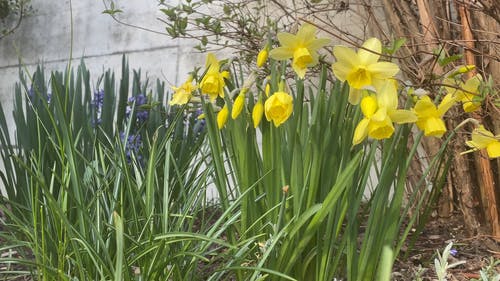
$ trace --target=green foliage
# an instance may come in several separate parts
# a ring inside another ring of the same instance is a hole
[[[488,265],[480,270],[480,274],[481,278],[479,279],[470,279],[473,281],[499,281],[500,279],[500,271],[498,268],[500,265],[500,260],[494,258],[492,256],[488,262]]]
[[[6,216],[0,236],[2,243],[0,252],[15,251],[15,256],[0,258],[0,266],[7,268],[0,275],[3,279],[27,274],[38,280],[134,280],[138,279],[158,280],[168,275],[177,280],[193,280],[199,261],[206,261],[209,250],[234,247],[215,236],[204,235],[207,225],[199,222],[199,213],[204,215],[206,178],[211,169],[201,169],[206,159],[200,152],[204,137],[204,131],[194,112],[166,107],[165,84],[158,81],[154,91],[142,96],[149,88],[147,81],[141,81],[140,71],[134,71],[133,80],[129,81],[129,69],[124,57],[119,90],[115,90],[115,75],[110,69],[99,79],[93,97],[89,72],[82,61],[76,72],[51,72],[49,85],[41,66],[29,79],[21,72],[21,82],[16,85],[14,113],[15,137],[11,138],[3,110],[0,106],[0,138],[2,142],[1,156],[6,168],[1,174],[7,195],[0,197],[0,207]],[[133,99],[128,98],[131,87]],[[201,251],[200,244],[208,245]],[[196,234],[195,227],[202,233]]]
[[[390,55],[394,55],[406,42],[406,39],[404,38],[401,38],[394,40],[389,47],[384,47],[383,49],[384,53],[386,53]]]
[[[276,127],[270,122],[262,122],[258,130],[252,127],[251,110],[254,102],[251,97],[247,108],[236,120],[229,120],[222,131],[218,129],[213,106],[207,102],[204,107],[207,116],[208,134],[215,171],[215,183],[221,197],[221,207],[228,209],[235,197],[241,200],[238,221],[233,222],[230,228],[241,241],[253,241],[247,248],[235,253],[225,267],[236,271],[236,280],[285,280],[278,273],[287,275],[289,280],[332,280],[340,277],[349,280],[389,280],[392,266],[406,237],[413,226],[418,212],[407,218],[409,207],[403,201],[407,173],[422,136],[411,137],[410,125],[400,126],[393,137],[387,140],[370,142],[365,145],[351,146],[355,127],[361,117],[360,109],[347,103],[349,89],[346,83],[328,81],[327,68],[323,67],[319,80],[311,84],[300,79],[288,83],[294,98],[293,114],[282,126]],[[443,146],[438,155],[429,165],[411,198],[418,193],[428,194],[429,190],[424,186],[425,179],[431,171],[437,176],[447,169]],[[286,70],[284,66],[271,61],[270,76],[271,93],[278,91],[280,82]],[[417,210],[425,209],[436,196],[424,196],[413,203]],[[228,86],[228,93],[238,93],[240,73],[236,72]],[[256,91],[246,93],[250,97],[266,96],[258,86]],[[432,192],[438,192],[443,183],[437,180]],[[372,189],[370,201],[365,199],[370,185]],[[231,107],[231,97],[226,97],[225,102]]]
[[[446,281],[447,271],[457,266],[465,263],[465,261],[460,261],[450,264],[448,264],[448,258],[450,255],[453,246],[453,242],[450,242],[443,251],[443,253],[442,254],[438,252],[437,253],[438,257],[434,260],[435,270],[439,281]]]
[[[245,1],[182,1],[177,5],[173,5],[161,0],[160,9],[164,16],[161,20],[165,25],[165,30],[171,37],[175,38],[179,37],[196,39],[200,42],[195,48],[204,52],[207,48],[218,47],[230,47],[246,51],[260,49],[265,37],[269,30],[266,19],[261,17],[265,7],[264,1]],[[247,52],[241,52],[241,54],[246,56],[251,55]]]

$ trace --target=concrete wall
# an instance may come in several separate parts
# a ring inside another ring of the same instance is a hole
[[[159,77],[174,85],[184,79],[193,66],[204,63],[204,54],[192,54],[192,43],[185,40],[173,40],[167,36],[153,33],[122,25],[113,20],[109,15],[101,13],[105,8],[103,2],[98,0],[76,0],[72,2],[73,22],[73,65],[78,64],[82,56],[93,75],[93,81],[106,69],[120,70],[122,53],[127,55],[131,69],[141,68],[144,73],[154,80]],[[71,44],[71,34],[70,30],[71,12],[69,0],[33,0],[34,14],[23,21],[19,29],[13,34],[0,41],[0,101],[10,116],[12,105],[14,82],[18,80],[19,59],[23,60],[22,65],[32,71],[38,63],[43,63],[47,70],[64,70],[70,56]],[[157,1],[128,0],[119,2],[119,7],[125,12],[120,16],[124,21],[160,31],[165,27],[157,20],[158,12]]]
[[[105,7],[101,0],[73,0],[71,9],[69,0],[32,0],[34,11],[33,15],[24,19],[20,27],[12,34],[0,40],[0,99],[9,124],[13,124],[12,117],[14,86],[18,78],[20,65],[32,73],[38,64],[43,63],[47,71],[54,70],[64,71],[69,61],[71,46],[71,10],[73,21],[73,32],[72,63],[75,67],[83,57],[92,77],[92,86],[96,87],[97,78],[107,69],[113,69],[118,74],[121,69],[122,54],[127,55],[131,69],[142,68],[142,74],[147,74],[152,82],[158,77],[172,85],[176,85],[184,80],[193,67],[204,63],[204,54],[193,53],[193,43],[185,40],[173,40],[169,37],[125,26],[116,22],[108,14],[101,14]],[[126,22],[160,31],[165,27],[157,20],[158,12],[157,0],[127,0],[118,2],[124,13],[119,17]],[[15,128],[10,128],[12,138]],[[0,193],[2,193],[2,184],[0,184]],[[0,163],[1,170],[4,163]]]

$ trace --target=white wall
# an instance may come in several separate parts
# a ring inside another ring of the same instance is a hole
[[[105,9],[103,2],[98,0],[73,0],[72,5],[74,30],[73,47],[73,64],[77,65],[79,60],[83,57],[94,79],[106,69],[114,69],[116,73],[121,69],[121,58],[123,53],[127,55],[131,69],[141,68],[143,73],[147,73],[150,78],[155,80],[158,76],[172,84],[176,84],[184,79],[193,66],[204,63],[204,55],[192,53],[191,43],[184,40],[174,40],[167,36],[144,31],[119,24],[108,15],[101,12]],[[38,63],[43,63],[47,70],[63,70],[68,61],[71,48],[71,34],[70,30],[71,12],[69,0],[33,0],[34,14],[24,19],[20,28],[16,30],[14,34],[0,40],[0,100],[10,118],[14,88],[14,82],[18,80],[19,57],[22,61],[22,65],[32,71]],[[118,16],[126,22],[161,31],[165,26],[156,19],[159,15],[157,1],[128,0],[118,1],[119,7],[125,12]]]
[[[13,124],[12,117],[14,85],[18,78],[20,63],[32,73],[38,64],[43,63],[47,71],[54,70],[64,71],[70,57],[71,43],[71,10],[73,19],[73,66],[78,65],[82,56],[90,71],[93,88],[98,76],[106,69],[113,69],[118,76],[121,70],[121,61],[123,53],[128,56],[130,70],[142,68],[142,75],[147,74],[152,82],[158,77],[172,85],[176,85],[184,80],[195,65],[204,65],[204,54],[196,54],[192,48],[193,43],[185,40],[174,40],[169,37],[125,26],[116,22],[108,14],[101,14],[105,7],[101,0],[73,0],[71,9],[69,0],[32,0],[34,13],[23,20],[21,26],[12,34],[0,40],[0,101],[4,109],[9,124]],[[124,0],[115,1],[124,12],[119,16],[122,21],[159,31],[165,28],[156,18],[160,16],[156,0]],[[10,128],[12,138],[15,128]],[[4,163],[0,163],[1,170]],[[178,0],[169,0],[176,3]]]

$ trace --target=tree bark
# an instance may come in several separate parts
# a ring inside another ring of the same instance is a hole
[[[499,13],[490,13],[500,9],[500,0],[489,0],[481,1],[482,7],[477,1],[463,0],[416,0],[412,6],[412,1],[401,0],[395,1],[382,0],[389,28],[395,38],[407,38],[407,45],[402,48],[402,71],[416,84],[436,90],[440,87],[432,87],[433,80],[452,68],[453,62],[444,69],[437,64],[437,57],[433,54],[435,50],[442,50],[445,55],[460,53],[464,54],[462,64],[475,64],[486,79],[490,73],[497,79],[496,86],[500,75],[498,33],[500,29]],[[500,181],[500,161],[492,163],[482,151],[465,157],[459,154],[466,149],[465,144],[469,137],[459,132],[449,150],[455,155],[451,169],[451,182],[444,190],[439,209],[444,216],[450,214],[454,199],[457,199],[464,218],[465,225],[471,235],[485,232],[480,226],[487,224],[491,227],[488,234],[500,237],[499,206],[500,199],[497,195]],[[485,110],[471,115],[487,127],[493,127],[496,134],[500,134],[500,111],[492,101],[493,97],[486,97]],[[460,109],[454,108],[448,115],[448,128],[453,129],[465,118]],[[425,146],[430,158],[439,146],[439,142],[427,140]],[[470,132],[472,128],[464,129],[460,132]]]
[[[491,164],[487,154],[484,150],[482,150],[474,154],[475,169],[478,174],[477,178],[485,220],[491,229],[491,234],[500,239],[500,222],[499,222],[494,182]],[[471,65],[477,65],[474,55],[472,51],[475,49],[474,38],[469,10],[470,4],[467,0],[458,4],[458,8],[461,20],[462,34],[464,41],[465,48],[464,51],[464,59],[466,64]],[[482,124],[484,124],[481,109],[473,113],[472,117],[477,120]],[[466,74],[467,78],[471,78],[475,74],[475,70]]]

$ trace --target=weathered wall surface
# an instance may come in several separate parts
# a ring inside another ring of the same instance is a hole
[[[6,110],[7,116],[11,113],[14,88],[14,84],[18,79],[19,62],[30,71],[34,70],[37,64],[42,63],[47,70],[64,70],[70,56],[70,51],[72,46],[73,59],[72,64],[77,66],[82,56],[93,77],[93,82],[106,69],[114,69],[117,73],[121,68],[121,59],[123,54],[127,55],[131,69],[141,68],[143,73],[154,80],[158,77],[172,84],[176,84],[181,80],[185,79],[186,74],[194,66],[204,62],[204,57],[200,54],[194,54],[190,42],[183,40],[173,40],[167,36],[153,33],[122,25],[113,20],[109,15],[101,13],[105,8],[102,1],[81,0],[73,1],[71,9],[69,0],[33,0],[33,6],[35,11],[33,15],[24,19],[19,29],[13,34],[0,41],[0,101]],[[125,11],[120,16],[124,21],[159,31],[163,30],[163,25],[156,19],[159,15],[157,1],[128,0],[119,2],[120,8]],[[71,11],[73,19],[73,46],[71,42]]]
[[[43,64],[47,71],[54,70],[63,71],[68,63],[72,45],[72,66],[78,65],[83,57],[92,75],[92,86],[96,87],[97,79],[106,69],[113,69],[117,75],[120,71],[123,53],[128,57],[130,69],[142,68],[142,74],[148,76],[151,82],[159,78],[172,85],[182,82],[195,65],[204,64],[204,55],[193,53],[192,43],[185,40],[173,40],[167,36],[141,30],[119,24],[108,15],[101,12],[105,9],[103,2],[98,0],[74,0],[70,9],[70,0],[33,0],[34,15],[24,19],[21,25],[14,33],[0,40],[0,99],[9,124],[13,124],[12,117],[14,86],[18,78],[20,67],[25,68],[32,74],[38,64]],[[119,1],[120,7],[124,12],[120,17],[126,22],[161,31],[164,26],[156,19],[158,15],[157,1],[129,0]],[[71,18],[73,18],[73,44],[71,44]],[[11,126],[11,138],[15,129]],[[0,163],[1,170],[4,163]],[[2,188],[0,183],[0,193]]]

